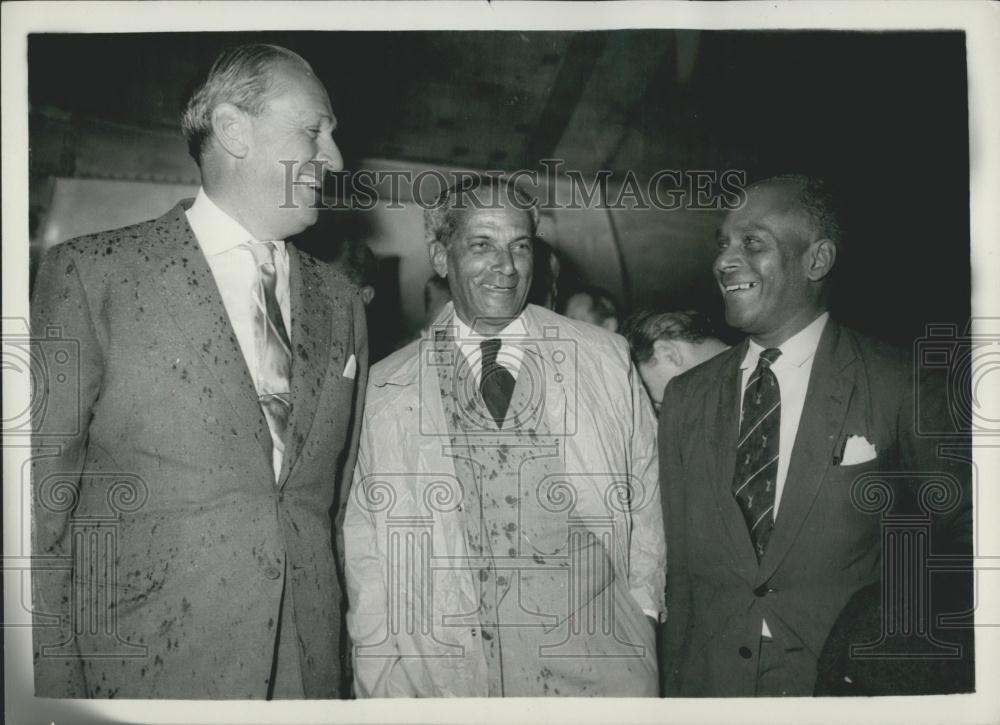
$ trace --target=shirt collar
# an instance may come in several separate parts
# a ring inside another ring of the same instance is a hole
[[[241,224],[226,213],[205,193],[204,188],[200,187],[193,204],[186,212],[191,227],[202,249],[207,256],[219,255],[248,242],[257,241]],[[285,244],[283,240],[273,240],[279,252],[283,252]]]
[[[462,344],[474,344],[478,345],[484,340],[497,338],[501,339],[501,345],[513,345],[527,337],[528,333],[524,317],[524,310],[503,329],[497,333],[488,336],[484,336],[474,331],[462,321],[456,311],[454,317],[457,326],[458,342]]]
[[[829,312],[823,312],[819,317],[779,346],[782,354],[775,363],[800,367],[813,357],[818,347],[819,341],[826,323],[829,318]],[[740,366],[741,370],[756,367],[759,355],[765,349],[750,338],[747,352]]]

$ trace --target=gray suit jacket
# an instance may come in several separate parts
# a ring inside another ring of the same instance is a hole
[[[812,695],[818,656],[834,621],[854,592],[880,579],[882,558],[882,515],[878,510],[883,492],[894,504],[886,513],[916,512],[916,493],[932,472],[954,484],[949,513],[935,517],[934,550],[967,551],[971,545],[971,502],[968,465],[938,456],[937,439],[916,434],[914,369],[905,355],[829,320],[816,353],[778,515],[765,555],[758,564],[744,519],[731,491],[740,413],[740,365],[748,346],[740,344],[673,380],[666,388],[659,426],[660,473],[667,537],[667,617],[660,663],[666,694],[681,696],[754,696],[762,618],[766,619],[781,651],[782,673],[789,695]],[[922,429],[942,431],[949,425],[942,379],[920,385]],[[863,436],[877,448],[875,460],[842,466],[836,460],[848,436]]]
[[[339,506],[336,482],[341,471],[354,465],[367,372],[367,341],[363,307],[355,287],[332,268],[290,246],[292,409],[283,467],[276,485],[271,463],[271,440],[251,379],[210,270],[187,221],[184,201],[157,220],[66,242],[47,253],[37,275],[31,309],[36,358],[44,360],[35,394],[33,460],[35,655],[36,693],[40,696],[144,698],[260,698],[267,692],[283,589],[290,588],[291,615],[298,635],[306,697],[336,697],[341,676],[341,585],[336,568],[332,519]],[[356,361],[354,378],[342,375],[352,354]]]

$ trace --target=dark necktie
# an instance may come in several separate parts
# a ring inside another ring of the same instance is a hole
[[[763,556],[772,529],[779,454],[780,408],[780,392],[778,382],[770,366],[782,353],[777,347],[762,350],[756,368],[743,394],[742,415],[733,483],[733,494],[741,509],[753,543],[758,560]]]
[[[511,372],[497,362],[497,357],[502,344],[500,338],[491,338],[480,343],[482,354],[482,374],[480,384],[480,390],[487,407],[494,419],[498,428],[502,427],[510,402],[515,385],[515,380]]]
[[[276,272],[274,260],[274,246],[272,242],[251,242],[249,246],[258,268],[258,279],[254,291],[254,332],[257,363],[257,388],[258,398],[270,430],[274,449],[281,455],[283,451],[291,404],[290,395],[291,352],[289,339],[276,296]]]

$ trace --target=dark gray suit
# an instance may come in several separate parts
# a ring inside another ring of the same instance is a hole
[[[354,465],[367,367],[367,341],[363,307],[355,287],[332,268],[290,246],[292,409],[282,471],[276,485],[271,462],[271,440],[251,379],[210,270],[187,221],[184,202],[157,220],[66,242],[49,251],[40,267],[32,299],[32,328],[36,337],[54,325],[78,352],[78,385],[42,378],[47,403],[36,421],[37,430],[63,432],[57,437],[35,436],[33,473],[35,554],[47,557],[62,570],[35,573],[36,641],[36,693],[41,696],[144,698],[262,698],[268,693],[281,601],[286,600],[285,631],[297,636],[304,695],[336,698],[341,674],[341,585],[336,568],[332,524],[338,472]],[[49,652],[66,658],[38,657],[39,646],[66,643]],[[355,378],[342,375],[352,354],[357,362]],[[45,626],[47,614],[62,616],[62,626]],[[71,604],[84,605],[84,617],[70,617]]]
[[[885,477],[895,497],[895,510],[912,509],[921,474],[944,470],[958,483],[961,503],[937,523],[936,545],[966,546],[972,543],[968,467],[937,456],[936,440],[916,436],[914,422],[914,374],[908,357],[829,320],[818,345],[779,510],[767,550],[758,564],[744,519],[731,491],[741,402],[740,365],[748,344],[738,345],[670,382],[666,389],[659,425],[661,480],[668,545],[667,612],[661,668],[666,694],[681,696],[754,696],[762,621],[765,617],[780,652],[780,678],[788,694],[811,695],[816,678],[817,657],[834,622],[854,591],[879,580],[882,560],[881,517],[860,507],[855,482],[866,473],[894,471],[904,475]],[[855,465],[837,465],[834,460],[850,435],[863,435],[877,449],[877,459]],[[938,401],[927,412],[945,424],[943,380],[926,386],[923,403]]]

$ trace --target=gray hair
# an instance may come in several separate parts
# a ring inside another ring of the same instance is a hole
[[[280,62],[290,62],[312,72],[311,66],[298,54],[280,46],[268,44],[247,44],[226,50],[215,60],[207,75],[196,87],[189,97],[181,118],[182,127],[191,156],[200,164],[208,142],[212,136],[211,113],[221,103],[231,103],[243,111],[254,116],[260,115],[273,89],[272,69]]]
[[[532,237],[536,234],[539,221],[538,202],[509,178],[492,175],[463,175],[468,183],[456,183],[444,190],[437,198],[432,205],[424,210],[425,241],[429,245],[434,242],[440,242],[447,246],[458,227],[459,216],[456,212],[463,211],[467,209],[500,208],[498,194],[503,193],[514,208],[526,212],[530,220]],[[491,190],[490,198],[484,202],[473,193],[481,189]]]
[[[832,241],[839,250],[843,240],[843,225],[837,206],[837,201],[822,179],[799,174],[783,174],[755,182],[751,187],[763,185],[786,184],[796,186],[795,199],[799,207],[809,220],[817,234]]]

